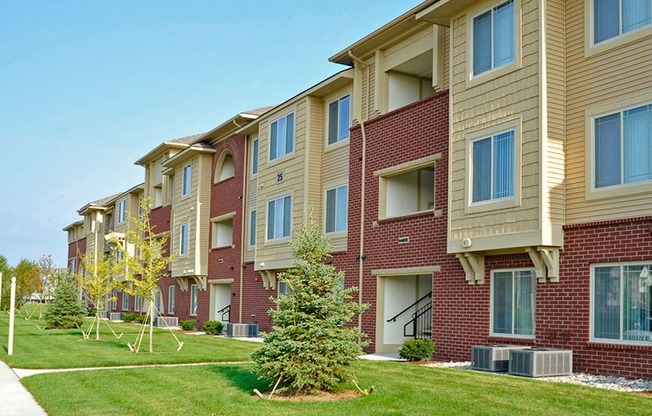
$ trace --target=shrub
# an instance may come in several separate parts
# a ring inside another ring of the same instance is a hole
[[[189,320],[183,320],[179,321],[179,324],[183,330],[194,330],[197,323],[197,320],[191,319],[187,319]]]
[[[411,361],[418,361],[422,360],[426,358],[430,358],[434,354],[435,348],[434,342],[430,339],[411,339],[406,341],[405,341],[402,347],[399,351],[399,356],[404,359]]]
[[[218,335],[222,334],[224,326],[222,322],[214,320],[211,320],[204,322],[202,326],[202,331],[209,335]]]
[[[137,317],[135,319],[136,322],[140,324],[146,323],[150,321],[147,320],[147,315],[137,315]]]
[[[335,271],[333,266],[324,262],[332,248],[327,238],[321,233],[320,228],[311,221],[310,226],[302,228],[296,235],[292,248],[297,260],[287,272],[279,274],[279,281],[286,283],[289,289],[287,293],[278,297],[274,302],[278,308],[269,311],[274,323],[274,330],[264,335],[264,344],[251,355],[258,367],[260,377],[279,384],[292,393],[334,390],[339,382],[354,380],[353,366],[367,343],[358,341],[364,336],[358,328],[347,325],[351,320],[363,312],[368,306],[353,302],[351,294],[356,288],[343,288],[344,273]]]
[[[54,294],[55,299],[46,312],[45,317],[48,329],[68,329],[78,327],[82,324],[86,311],[83,305],[78,299],[78,289],[73,276],[69,274],[62,274],[55,289]]]
[[[139,315],[135,312],[130,312],[132,313],[127,313],[123,314],[122,319],[125,323],[128,323],[136,321]]]

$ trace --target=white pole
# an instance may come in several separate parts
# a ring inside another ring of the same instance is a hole
[[[16,278],[12,276],[11,283],[10,311],[9,331],[8,350],[8,355],[13,355],[13,346],[14,324],[15,308],[16,282]]]

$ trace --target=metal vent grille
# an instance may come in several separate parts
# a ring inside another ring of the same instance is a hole
[[[528,350],[514,350],[510,351],[509,367],[509,374],[531,377],[540,377],[568,375],[572,373],[572,350],[548,349],[530,349]]]
[[[109,315],[109,320],[111,321],[115,321],[122,320],[122,312],[110,312]]]
[[[156,322],[156,326],[165,328],[168,327],[175,327],[179,326],[178,319],[178,317],[157,317]]]
[[[525,346],[507,345],[490,345],[486,346],[473,346],[471,351],[472,359],[472,368],[476,370],[494,372],[504,372],[508,371],[509,365],[509,351],[512,349],[525,349],[530,348]]]
[[[227,323],[227,337],[258,337],[258,324],[251,324]]]

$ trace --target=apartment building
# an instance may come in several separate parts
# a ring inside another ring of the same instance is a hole
[[[593,0],[545,0],[441,1],[428,0],[330,57],[330,61],[349,67],[275,107],[237,115],[164,157],[156,152],[138,162],[146,167],[145,195],[160,193],[161,232],[170,231],[173,259],[169,280],[163,279],[163,297],[176,298],[170,315],[256,324],[271,331],[270,298],[288,290],[275,278],[294,261],[288,244],[293,234],[313,216],[334,244],[333,265],[345,272],[345,285],[360,288],[358,301],[372,304],[357,322],[371,339],[370,351],[393,352],[410,337],[430,337],[437,343],[437,358],[468,361],[472,345],[503,344],[572,349],[574,370],[652,378],[652,230],[652,41],[652,3]],[[97,246],[85,222],[68,225],[69,248]],[[81,215],[97,216],[100,208],[87,206]]]

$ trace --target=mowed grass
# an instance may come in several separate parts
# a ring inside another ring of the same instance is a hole
[[[94,329],[88,341],[84,339],[81,329],[61,330],[43,330],[45,323],[37,319],[39,313],[35,313],[29,321],[25,319],[28,315],[17,313],[15,321],[14,352],[12,356],[7,355],[9,315],[3,311],[0,315],[0,359],[12,367],[33,369],[118,366],[132,365],[214,362],[233,361],[248,361],[253,350],[258,347],[256,343],[203,335],[195,335],[174,331],[174,335],[168,330],[154,329],[154,352],[149,354],[148,335],[146,334],[138,353],[132,353],[127,346],[128,343],[134,344],[141,329],[141,325],[109,322],[114,332],[123,334],[119,340],[115,337],[106,322],[100,324],[101,333],[100,340],[96,342]],[[179,352],[175,335],[184,344]],[[88,330],[89,320],[85,325],[84,330]]]
[[[376,387],[372,394],[360,398],[325,402],[295,402],[262,400],[253,395],[253,388],[263,391],[269,387],[252,372],[253,365],[213,364],[203,366],[169,367],[144,367],[139,369],[99,370],[43,374],[24,378],[23,382],[49,415],[105,415],[110,414],[159,415],[347,415],[539,415],[544,416],[567,415],[652,415],[652,399],[631,393],[622,393],[572,385],[461,370],[423,367],[402,363],[362,362],[358,363],[358,381],[362,388]],[[352,384],[341,386],[352,390]]]

